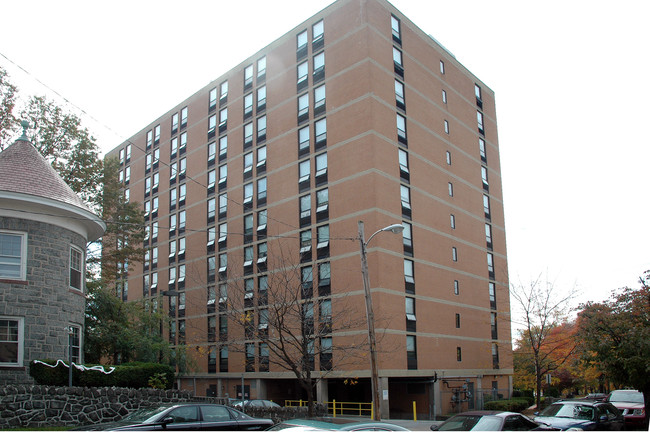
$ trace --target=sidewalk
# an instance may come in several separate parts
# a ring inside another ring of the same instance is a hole
[[[413,421],[415,420],[392,419],[383,419],[385,422],[395,424],[401,426],[410,430],[411,431],[430,431],[430,426],[434,424],[440,424],[444,421],[423,420]]]

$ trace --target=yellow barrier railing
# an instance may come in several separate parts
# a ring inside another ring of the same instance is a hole
[[[335,417],[339,415],[342,416],[347,416],[372,417],[373,413],[372,402],[338,402],[334,400],[325,402],[328,408],[328,413]],[[290,407],[300,407],[308,405],[306,400],[285,400],[285,406]]]

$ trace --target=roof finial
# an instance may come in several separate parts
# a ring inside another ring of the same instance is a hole
[[[16,140],[19,141],[28,141],[29,143],[29,139],[27,136],[27,130],[29,127],[29,123],[27,120],[23,120],[20,122],[22,129],[23,127],[23,132],[21,136]]]

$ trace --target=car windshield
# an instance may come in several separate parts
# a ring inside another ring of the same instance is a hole
[[[160,407],[140,409],[134,412],[123,418],[123,421],[132,422],[142,423],[146,423],[153,422],[152,416],[154,417],[170,407],[171,406],[158,406]]]
[[[473,430],[490,431],[496,431],[501,429],[501,419],[495,416],[467,415],[457,415],[443,423],[438,430],[443,431],[469,431]]]
[[[592,420],[594,416],[594,410],[592,406],[573,404],[552,404],[543,411],[539,416],[556,417],[560,417],[577,419],[588,420]]]
[[[615,391],[610,394],[609,401],[612,402],[627,402],[638,403],[643,404],[644,402],[643,393],[639,392],[617,392]]]

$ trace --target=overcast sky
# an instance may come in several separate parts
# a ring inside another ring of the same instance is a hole
[[[606,299],[614,289],[627,285],[636,288],[639,275],[650,266],[647,244],[649,239],[650,87],[649,25],[650,1],[479,1],[395,0],[391,2],[425,32],[431,34],[496,93],[510,282],[527,284],[541,274],[563,289],[576,286],[581,292],[580,301]],[[76,107],[104,151],[112,149],[178,103],[331,3],[331,0],[165,1],[21,1],[3,2],[0,30],[0,62],[24,96],[42,93],[61,100],[38,82],[44,83]]]

